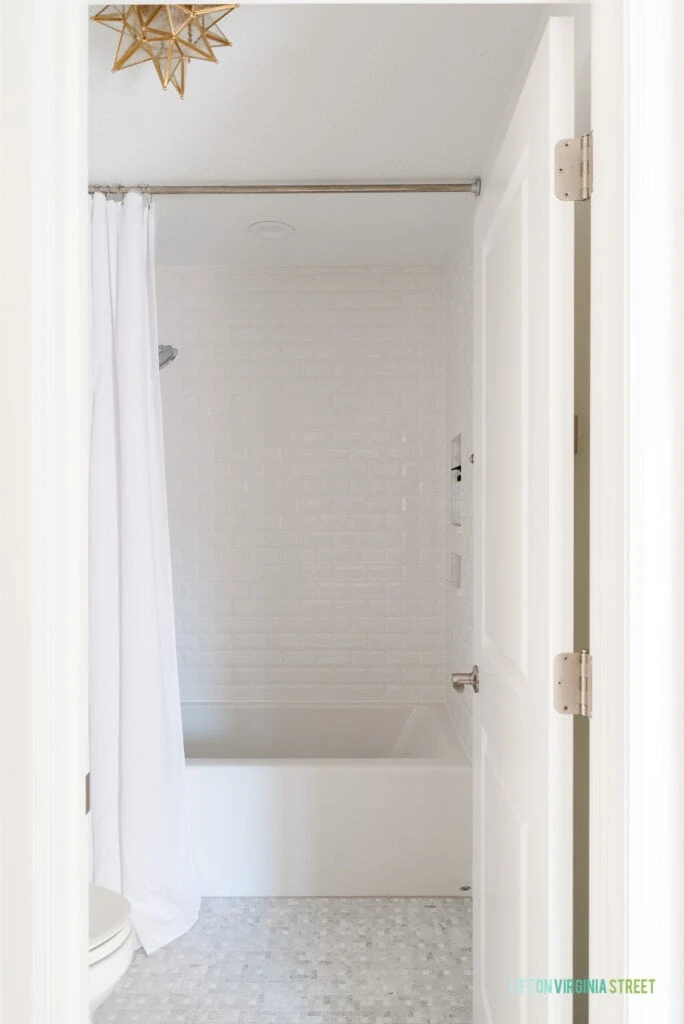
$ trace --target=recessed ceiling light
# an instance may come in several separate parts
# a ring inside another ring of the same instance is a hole
[[[279,240],[287,238],[291,236],[295,233],[295,228],[288,223],[276,221],[261,221],[253,223],[249,227],[249,232],[264,240]]]

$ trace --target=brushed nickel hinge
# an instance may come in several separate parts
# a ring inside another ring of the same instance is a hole
[[[579,137],[560,140],[555,147],[555,193],[557,198],[563,201],[585,201],[590,198],[593,190],[593,137],[591,132]]]
[[[592,711],[592,656],[587,650],[576,652],[568,652],[557,655],[554,661],[554,707],[559,713],[587,717],[591,717]]]

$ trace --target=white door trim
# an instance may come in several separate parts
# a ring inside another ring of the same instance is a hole
[[[682,58],[684,20],[680,0],[606,0],[595,12],[596,42],[594,68],[595,193],[592,202],[592,547],[591,629],[595,671],[595,712],[591,727],[591,974],[597,977],[656,977],[654,997],[592,997],[591,1020],[607,1024],[633,1024],[684,1019],[681,966],[684,954],[683,827],[684,766],[680,734],[684,713],[681,663],[684,620],[682,503],[684,498],[684,424],[681,410],[684,381],[682,284],[684,280],[683,219],[679,182],[684,133]]]
[[[85,603],[86,355],[85,110],[86,24],[83,5],[52,0],[22,4],[0,0],[0,196],[2,203],[0,286],[2,354],[0,377],[0,463],[3,467],[0,544],[0,645],[3,681],[0,859],[0,1021],[33,1024],[75,1024],[86,1020],[87,861],[84,805],[86,625]]]
[[[684,217],[681,198],[681,160],[684,153],[684,76],[682,72],[684,19],[681,0],[652,0],[647,4],[629,0],[626,6],[626,41],[629,76],[626,100],[626,132],[631,140],[627,186],[627,230],[630,243],[627,262],[628,444],[628,549],[629,580],[627,618],[629,652],[627,671],[629,694],[627,718],[628,783],[628,876],[626,894],[628,910],[628,972],[656,978],[656,993],[647,1006],[630,1006],[629,1023],[684,1019],[684,988],[681,977],[684,942],[684,747],[681,733],[684,720],[684,587],[681,580],[684,569],[684,305],[682,298],[684,279]]]

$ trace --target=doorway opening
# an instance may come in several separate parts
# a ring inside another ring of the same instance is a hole
[[[147,392],[148,413],[160,395],[164,461],[157,466],[173,579],[173,645],[159,678],[175,685],[182,709],[191,868],[203,903],[198,917],[184,910],[173,942],[152,940],[97,1009],[96,1024],[118,1024],[167,1000],[169,1019],[202,1024],[229,1006],[239,1021],[364,1019],[380,1012],[428,1024],[512,1019],[523,1003],[515,985],[527,976],[568,975],[582,961],[581,912],[553,888],[550,854],[572,865],[573,819],[551,797],[564,777],[572,793],[572,722],[552,717],[550,644],[573,645],[573,439],[573,300],[574,209],[548,200],[551,133],[575,134],[582,82],[588,89],[588,31],[583,11],[556,20],[541,5],[420,5],[247,6],[230,15],[231,42],[217,67],[192,62],[183,101],[162,92],[146,65],[111,76],[112,36],[93,23],[90,32],[90,182],[143,188],[100,188],[91,203],[105,213],[108,245],[120,243],[127,204],[156,229],[145,308],[155,312],[155,344],[166,348],[164,372]],[[482,177],[482,194],[356,194],[148,195],[144,185],[475,181]],[[105,787],[119,784],[98,743],[92,747],[94,881],[130,896],[134,925],[143,944],[144,901],[99,872]],[[135,720],[144,682],[136,663],[120,671],[116,698]],[[156,527],[128,565],[132,587],[153,542],[157,569],[168,553]],[[129,742],[145,752],[135,791],[142,807],[150,738],[136,732]],[[114,349],[111,384],[119,399],[131,381]],[[451,685],[478,661],[482,692]],[[116,743],[124,766],[131,732],[122,717]],[[128,632],[149,639],[149,621],[133,617]],[[118,426],[118,437],[136,459],[140,446]],[[550,344],[548,328],[564,318],[569,329]],[[124,828],[116,837],[122,865],[128,857]],[[121,491],[114,502],[123,516],[131,500]],[[558,497],[571,499],[559,528]]]

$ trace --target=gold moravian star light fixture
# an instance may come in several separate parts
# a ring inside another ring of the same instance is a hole
[[[183,98],[184,94],[186,65],[192,58],[218,63],[214,48],[232,45],[217,23],[237,8],[238,4],[221,5],[107,5],[92,17],[93,21],[117,31],[120,36],[112,70],[116,71],[149,61],[153,64],[165,91],[170,83]]]

